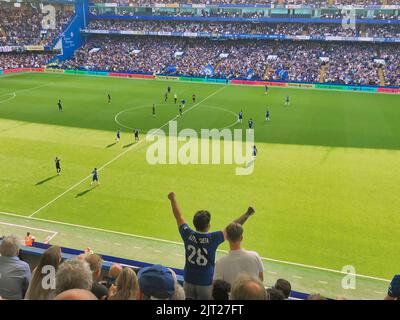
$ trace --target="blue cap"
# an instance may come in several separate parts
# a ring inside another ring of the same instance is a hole
[[[151,297],[151,296],[162,299],[171,298],[175,291],[175,279],[170,269],[160,265],[153,265],[155,266],[145,267],[140,269],[138,273],[138,279],[140,291],[147,296]]]

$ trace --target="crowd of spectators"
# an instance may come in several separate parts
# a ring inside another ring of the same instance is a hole
[[[21,3],[19,7],[14,7],[12,3],[1,2],[0,11],[0,46],[44,45],[51,45],[56,38],[70,20],[73,14],[72,7],[66,6],[65,7],[57,6],[56,7],[55,25],[53,25],[47,17],[48,13],[42,13],[42,9],[39,4],[27,3]]]
[[[155,265],[139,268],[135,268],[114,263],[109,267],[107,275],[103,273],[104,262],[101,256],[89,250],[75,257],[63,260],[61,247],[52,245],[41,255],[38,263],[31,272],[31,266],[20,258],[20,240],[14,235],[3,237],[0,244],[0,299],[15,300],[184,300],[289,300],[292,292],[292,284],[283,278],[266,287],[264,276],[264,265],[258,253],[244,249],[242,243],[244,236],[244,225],[256,212],[251,206],[243,214],[227,225],[224,230],[210,232],[211,213],[205,210],[197,211],[193,218],[193,229],[186,222],[174,193],[170,193],[168,197],[170,201],[172,212],[185,248],[185,259],[183,287],[174,270],[162,265]],[[400,300],[400,275],[396,275],[391,282],[385,300]],[[216,250],[225,240],[229,243],[229,253],[216,260]],[[308,300],[326,300],[320,294],[310,294]]]
[[[278,24],[256,23],[206,22],[149,21],[108,20],[91,20],[87,28],[97,30],[125,31],[164,32],[200,32],[224,34],[245,34],[266,35],[309,36],[332,36],[353,37],[358,36],[375,37],[400,38],[400,25],[361,25],[357,24],[355,29],[345,28],[340,24],[286,24],[282,23]]]
[[[0,69],[28,68],[38,68],[45,67],[48,62],[54,57],[50,54],[30,53],[0,53]]]
[[[321,66],[327,64],[325,81],[349,84],[363,84],[380,85],[378,68],[382,67],[389,83],[393,85],[400,85],[399,72],[400,63],[398,49],[398,45],[358,44],[342,43],[254,41],[245,40],[213,41],[205,39],[191,39],[168,37],[118,37],[98,36],[93,38],[86,45],[79,49],[71,59],[61,64],[61,67],[77,69],[173,74],[200,76],[211,76],[223,78],[237,78],[319,82]],[[383,59],[386,63],[376,62],[376,59]],[[170,72],[169,66],[175,66],[174,70]],[[286,71],[279,75],[278,70]]]
[[[326,0],[91,0],[90,3],[119,3],[125,5],[133,4],[137,5],[141,5],[157,3],[164,3],[169,4],[173,3],[190,4],[275,4],[273,5],[282,4],[310,5],[316,7],[327,7],[345,5],[374,5],[395,4],[400,4],[400,0],[390,0],[386,1],[380,0],[332,0],[334,1]]]
[[[400,86],[400,63],[399,65],[400,57],[400,51],[398,47],[393,47],[387,46],[380,50],[381,56],[385,61],[385,63],[383,66],[385,80],[385,84],[389,86]]]

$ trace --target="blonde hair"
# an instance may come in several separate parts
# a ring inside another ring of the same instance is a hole
[[[120,273],[116,280],[116,290],[114,295],[113,295],[108,299],[112,300],[134,300],[139,287],[138,280],[135,272],[131,268],[125,267]]]

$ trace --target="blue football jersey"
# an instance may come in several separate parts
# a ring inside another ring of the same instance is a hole
[[[224,242],[224,235],[222,231],[219,231],[207,233],[202,233],[191,229],[186,223],[180,226],[179,231],[184,243],[185,249],[185,259],[184,280],[189,283],[194,285],[207,286],[212,284],[214,272],[216,251],[219,245]]]

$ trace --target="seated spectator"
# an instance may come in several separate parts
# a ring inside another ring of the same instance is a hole
[[[105,280],[100,282],[102,284],[108,289],[112,286],[111,285],[115,284],[115,282],[119,275],[123,269],[121,265],[117,263],[113,263],[110,268],[107,276]]]
[[[15,235],[4,237],[0,245],[0,296],[5,299],[16,300],[23,299],[28,288],[31,278],[31,272],[29,266],[26,262],[20,260],[19,255],[19,247],[20,241]]]
[[[31,232],[27,232],[27,234],[24,240],[24,244],[25,246],[29,246],[29,247],[33,246],[34,238],[30,233]]]
[[[221,280],[217,280],[213,282],[212,293],[212,299],[215,300],[229,300],[230,290],[231,292],[231,286],[228,282]]]
[[[391,282],[389,286],[387,295],[385,298],[385,300],[400,300],[400,275],[395,275]]]
[[[71,289],[63,292],[56,296],[54,300],[98,300],[94,294],[91,291],[82,289]]]
[[[285,296],[282,291],[277,289],[274,287],[270,288],[269,288],[266,290],[267,294],[267,300],[285,300]]]
[[[40,258],[38,266],[33,270],[32,275],[32,279],[29,286],[26,294],[24,299],[33,300],[52,300],[55,296],[55,275],[61,262],[61,251],[60,247],[56,246],[52,246],[46,250]],[[43,278],[48,278],[49,275],[54,277],[47,280]],[[46,289],[43,285],[45,280],[45,284],[49,286]]]
[[[135,272],[131,268],[125,267],[119,274],[117,278],[115,283],[110,287],[108,296],[108,300],[135,300],[136,295],[139,287],[138,280]]]
[[[291,292],[291,285],[289,281],[282,279],[278,279],[275,284],[274,287],[275,289],[279,290],[284,294],[285,298],[285,299],[289,299]]]
[[[231,223],[226,229],[227,240],[229,241],[230,250],[228,254],[218,260],[216,264],[214,276],[214,280],[223,280],[233,285],[234,282],[241,273],[245,273],[262,281],[263,281],[263,264],[259,255],[255,252],[245,250],[241,248],[241,243],[243,239],[243,227],[237,223]]]
[[[196,229],[194,232],[186,223],[180,210],[174,192],[167,195],[171,203],[172,210],[178,226],[180,234],[184,242],[186,259],[184,273],[184,290],[188,299],[209,300],[211,297],[212,282],[215,260],[215,254],[218,247],[226,239],[224,231],[209,232],[211,216],[209,212],[204,210],[198,211],[193,218],[193,223]],[[254,208],[249,208],[245,214],[244,214],[235,221],[238,225],[244,224],[247,220],[254,212]]]
[[[71,260],[66,260],[60,265],[56,274],[56,294],[58,295],[63,292],[72,289],[76,289],[91,290],[93,285],[93,278],[91,270],[89,265],[86,261],[79,259],[75,259]]]
[[[267,300],[267,294],[262,282],[256,277],[251,276],[246,274],[241,274],[235,281],[232,286],[231,296],[231,300]]]
[[[172,300],[173,296],[174,296],[177,283],[175,274],[172,270],[163,266],[159,265],[153,265],[155,266],[146,267],[139,269],[138,275],[139,289],[136,296],[137,300]]]
[[[99,299],[105,298],[108,294],[108,292],[107,288],[103,285],[99,283],[101,276],[103,260],[102,259],[99,255],[95,254],[90,254],[86,256],[85,260],[89,265],[92,272],[93,280],[93,282],[91,290],[94,295]]]

